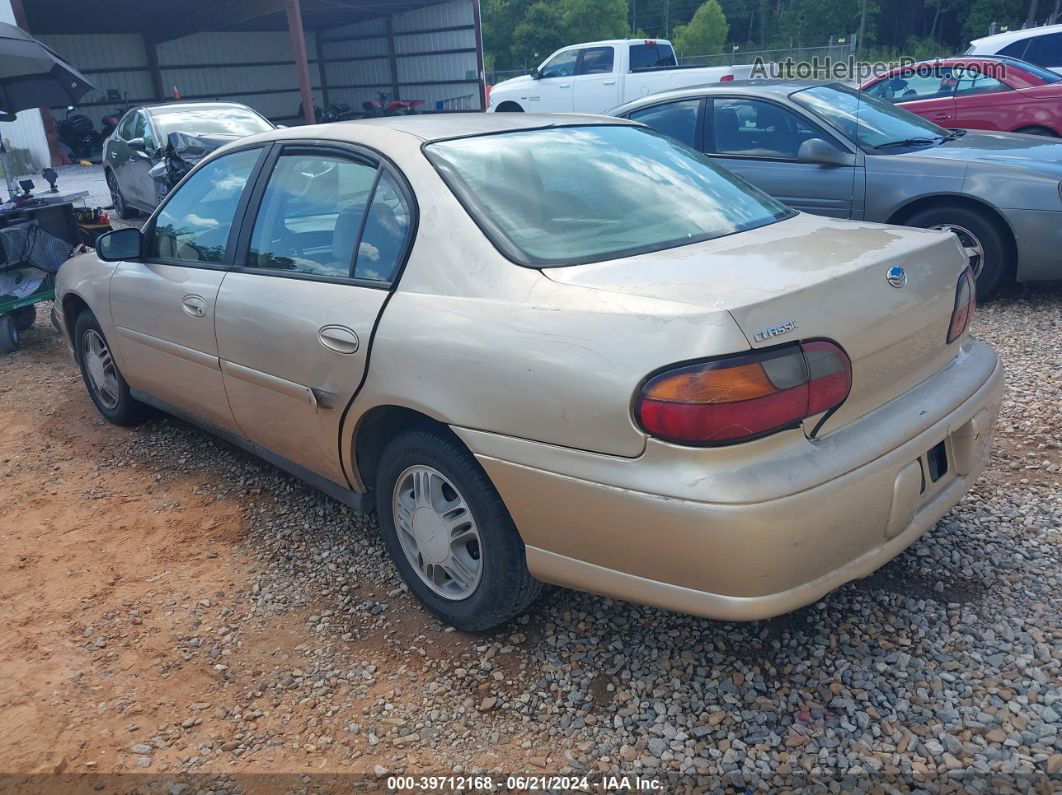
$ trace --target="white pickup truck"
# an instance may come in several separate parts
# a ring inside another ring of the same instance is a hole
[[[569,46],[555,52],[530,74],[498,83],[491,88],[488,112],[568,112],[599,113],[639,97],[683,87],[750,77],[753,66],[749,65],[714,67],[679,66],[671,43],[666,40],[627,39],[591,42]]]

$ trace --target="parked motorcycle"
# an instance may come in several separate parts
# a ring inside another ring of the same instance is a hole
[[[378,99],[361,102],[367,116],[376,117],[410,115],[417,113],[419,108],[424,104],[424,100],[403,100],[395,98],[393,94],[378,91]]]
[[[357,117],[350,105],[338,102],[327,105],[323,110],[315,105],[314,108],[314,115],[316,123],[326,123],[349,120]],[[298,114],[299,118],[303,118],[303,107],[301,102],[298,109]]]
[[[116,89],[108,89],[108,100],[118,103],[114,111],[101,119],[102,133],[102,137],[107,138],[112,134],[123,117],[131,107],[128,102],[127,95],[121,96]]]
[[[85,159],[99,156],[103,139],[95,129],[92,120],[84,114],[74,112],[75,106],[68,106],[66,118],[57,121],[56,125],[60,140],[70,151],[74,157]]]

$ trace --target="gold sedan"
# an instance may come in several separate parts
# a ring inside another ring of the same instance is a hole
[[[602,117],[471,114],[407,117],[271,131],[223,148],[195,168],[140,230],[120,229],[100,238],[98,249],[65,263],[58,277],[56,313],[99,412],[119,426],[138,422],[150,406],[197,423],[359,509],[376,511],[384,540],[402,579],[433,613],[461,629],[485,629],[521,613],[547,582],[722,619],[759,619],[795,609],[884,564],[932,526],[975,481],[988,455],[1003,382],[996,354],[966,331],[974,306],[973,279],[956,238],[949,234],[797,214],[685,146],[632,122]]]

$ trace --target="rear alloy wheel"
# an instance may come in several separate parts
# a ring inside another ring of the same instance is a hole
[[[996,291],[1010,267],[1009,249],[997,224],[981,212],[964,207],[954,206],[939,206],[920,211],[906,221],[906,225],[952,232],[958,239],[966,255],[969,264],[975,276],[978,298],[988,298]]]
[[[21,345],[21,340],[20,331],[13,315],[9,314],[0,317],[0,353],[10,353],[18,350]]]
[[[444,429],[423,428],[402,433],[389,443],[382,454],[376,480],[379,523],[383,540],[402,579],[431,612],[450,625],[465,631],[487,630],[511,620],[523,612],[538,595],[542,585],[531,576],[526,565],[524,545],[509,514],[484,470],[454,436]]]
[[[106,180],[114,208],[119,218],[128,220],[137,217],[139,213],[128,206],[112,171],[107,171],[106,176]]]
[[[133,398],[130,393],[129,388],[116,363],[107,341],[94,315],[89,311],[83,311],[76,319],[74,337],[76,358],[89,394],[100,413],[111,423],[121,426],[135,425],[143,420],[147,413],[147,407]]]

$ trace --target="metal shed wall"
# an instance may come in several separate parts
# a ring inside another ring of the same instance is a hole
[[[475,0],[455,0],[384,18],[340,27],[317,36],[328,101],[348,103],[358,110],[364,100],[375,99],[378,92],[393,94],[403,99],[424,99],[424,110],[483,110],[480,89],[480,61],[475,22]]]
[[[39,38],[84,72],[100,89],[84,98],[78,110],[91,118],[99,129],[102,117],[114,112],[118,103],[106,95],[113,88],[133,106],[173,97],[175,86],[183,99],[224,100],[243,102],[278,123],[299,123],[300,96],[289,34],[285,31],[223,31],[202,32],[153,45],[138,33],[86,34],[38,34]],[[305,35],[313,91],[319,106],[343,101],[359,112],[363,103],[383,92],[407,99],[425,99],[424,110],[482,110],[480,87],[480,59],[475,23],[475,0],[452,0],[411,11]],[[54,108],[56,119],[65,116],[65,108]]]

